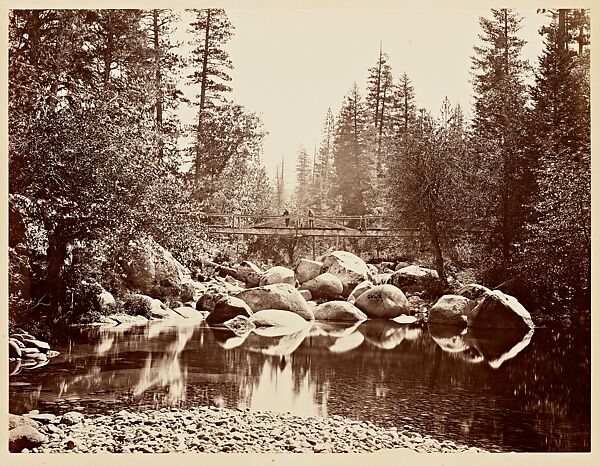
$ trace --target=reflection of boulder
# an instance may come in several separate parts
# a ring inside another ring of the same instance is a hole
[[[399,345],[404,340],[405,336],[406,327],[391,320],[367,320],[359,326],[358,331],[364,336],[366,341],[379,348],[386,349],[392,349]]]
[[[234,332],[227,328],[219,328],[209,327],[215,340],[219,345],[225,349],[232,349],[241,345],[242,345],[248,336],[249,332],[241,336],[236,335]]]
[[[273,309],[267,309],[258,311],[251,316],[249,320],[257,327],[261,328],[266,327],[283,327],[298,330],[302,328],[308,324],[306,320],[297,314],[290,311]]]
[[[246,334],[255,328],[255,326],[253,322],[245,316],[241,315],[238,315],[224,323],[224,326],[228,328],[238,336],[242,336]]]
[[[395,286],[391,285],[377,285],[361,294],[356,300],[355,305],[365,313],[368,317],[375,318],[393,318],[403,314],[409,314],[408,302],[403,292]]]
[[[489,364],[493,368],[498,368],[506,361],[513,358],[525,348],[529,343],[535,330],[513,330],[501,329],[503,330],[489,329],[469,328],[464,338],[465,342],[470,346],[476,348]]]
[[[314,327],[320,329],[320,335],[324,335],[336,338],[342,338],[347,336],[355,332],[361,322],[315,322]]]
[[[355,330],[354,332],[350,334],[337,339],[334,344],[329,347],[329,351],[336,353],[341,353],[350,351],[360,346],[364,342],[365,338],[363,334]]]
[[[520,329],[527,330],[534,327],[531,317],[528,311],[521,305],[517,299],[513,297],[496,290],[485,294],[483,298],[475,308],[470,312],[468,325],[469,327],[486,328]]]
[[[308,325],[301,330],[291,334],[273,337],[261,335],[257,332],[262,329],[256,329],[251,332],[244,343],[243,347],[249,351],[256,352],[269,355],[282,356],[288,355],[292,353],[298,348],[309,332],[311,325]]]
[[[466,331],[459,327],[432,323],[430,322],[428,326],[429,333],[431,337],[443,351],[453,353],[461,352],[467,350],[469,347],[464,340],[463,336]]]

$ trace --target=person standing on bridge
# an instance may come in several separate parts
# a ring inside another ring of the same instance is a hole
[[[289,227],[290,217],[290,213],[288,209],[286,207],[283,213],[283,216],[285,220],[285,226],[288,227]]]
[[[309,228],[313,228],[314,226],[314,213],[310,207],[308,211],[309,223]]]

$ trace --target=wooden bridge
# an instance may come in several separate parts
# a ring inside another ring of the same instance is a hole
[[[313,216],[293,214],[286,216],[247,215],[233,214],[208,214],[203,214],[203,222],[211,234],[248,235],[266,235],[300,237],[329,237],[344,238],[349,237],[358,238],[417,237],[421,236],[421,229],[400,227],[402,220],[396,217],[367,215],[361,216]],[[471,225],[468,232],[485,232],[476,225]]]

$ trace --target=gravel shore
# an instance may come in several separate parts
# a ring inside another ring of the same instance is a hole
[[[164,452],[253,453],[293,452],[300,453],[359,453],[381,451],[406,452],[481,452],[486,450],[456,444],[450,441],[439,441],[407,429],[377,427],[373,423],[356,421],[337,416],[325,418],[301,417],[295,415],[211,407],[197,407],[190,409],[166,408],[141,412],[131,412],[124,410],[108,415],[90,415],[84,416],[73,413],[37,421],[40,425],[39,430],[47,439],[43,444],[23,452],[38,453],[73,452],[78,453],[135,452],[158,453]]]

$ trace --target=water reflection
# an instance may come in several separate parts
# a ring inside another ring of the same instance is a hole
[[[62,353],[45,367],[10,377],[11,412],[22,412],[38,408],[46,412],[64,412],[71,401],[88,409],[105,412],[108,406],[121,407],[207,404],[323,416],[334,413],[400,427],[407,423],[434,435],[485,447],[493,443],[512,449],[532,451],[589,449],[589,342],[570,331],[530,333],[498,332],[425,325],[421,323],[403,324],[389,320],[369,320],[358,324],[315,322],[302,329],[267,331],[262,328],[239,337],[226,328],[210,328],[204,324],[178,325],[174,322],[155,322],[142,326],[79,329],[55,347]]]

